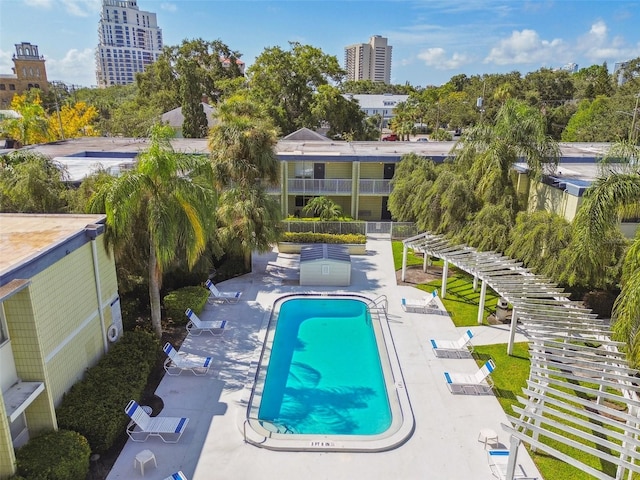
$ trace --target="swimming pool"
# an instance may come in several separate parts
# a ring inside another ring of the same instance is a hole
[[[257,368],[244,427],[246,441],[267,448],[289,450],[330,450],[376,451],[394,448],[405,441],[413,430],[413,418],[383,308],[369,299],[355,295],[296,295],[282,298],[275,302],[265,333],[265,340]]]

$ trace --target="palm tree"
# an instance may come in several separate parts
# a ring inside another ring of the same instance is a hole
[[[338,218],[342,215],[342,208],[330,199],[324,196],[315,197],[306,204],[303,209],[303,213],[307,214],[310,213],[317,216],[322,220],[330,220]]]
[[[622,239],[618,226],[621,219],[640,217],[640,172],[637,161],[640,157],[640,147],[624,141],[612,147],[604,161],[611,158],[627,160],[626,168],[608,174],[597,179],[585,193],[583,203],[574,220],[572,259],[574,265],[578,265],[589,275],[603,277],[615,266],[617,259],[626,245]],[[630,363],[635,366],[640,366],[640,230],[638,230],[622,261],[621,288],[619,295],[615,302],[612,314],[612,327],[614,338],[627,343],[627,355]]]
[[[100,188],[91,199],[90,208],[92,212],[105,212],[107,217],[107,243],[117,250],[136,237],[136,226],[143,229],[142,235],[147,239],[149,288],[152,327],[158,337],[162,335],[160,294],[163,271],[175,260],[179,252],[184,252],[190,267],[195,264],[212,234],[214,224],[215,192],[212,186],[211,169],[206,157],[180,154],[174,151],[169,140],[173,133],[171,127],[155,125],[152,130],[150,148],[141,154],[136,168]]]
[[[226,240],[227,248],[234,249],[240,247],[243,253],[246,269],[250,267],[251,252],[255,250],[262,252],[267,251],[272,243],[277,240],[280,229],[280,208],[274,197],[267,195],[264,187],[277,184],[279,163],[274,148],[277,142],[277,131],[272,122],[258,106],[241,95],[235,95],[220,105],[217,114],[218,123],[211,129],[209,139],[210,158],[217,184],[223,190],[218,213],[222,225],[219,232],[221,239]]]
[[[554,169],[560,156],[558,144],[546,133],[546,122],[543,115],[537,110],[518,100],[508,99],[499,110],[494,123],[485,122],[468,129],[464,137],[455,147],[456,159],[462,170],[468,172],[479,196],[485,201],[498,203],[506,192],[511,193],[513,189],[509,176],[513,164],[522,160],[527,163],[530,175],[535,176],[546,170]]]

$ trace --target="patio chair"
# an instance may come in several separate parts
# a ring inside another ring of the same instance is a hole
[[[492,392],[493,384],[489,375],[495,368],[495,363],[490,358],[475,374],[453,373],[445,372],[444,375],[451,393],[456,394],[473,394],[477,395],[484,394],[488,394]]]
[[[430,340],[435,356],[441,358],[469,358],[474,349],[471,341],[473,334],[469,329],[459,339],[454,341],[448,340],[438,340],[432,339]]]
[[[206,287],[210,290],[211,294],[207,301],[211,304],[213,304],[220,301],[230,303],[238,303],[239,300],[242,294],[243,293],[239,291],[235,292],[220,292],[210,279],[205,282]]]
[[[189,418],[183,417],[150,417],[136,401],[131,400],[125,408],[125,412],[131,419],[126,430],[128,435],[132,441],[139,442],[143,442],[147,440],[149,436],[158,436],[166,443],[174,443],[178,442],[188,424]]]
[[[204,332],[208,332],[215,336],[220,336],[224,333],[227,322],[226,320],[218,321],[203,321],[189,308],[184,312],[189,319],[189,321],[186,326],[188,334],[199,335]]]
[[[185,353],[177,351],[171,344],[169,341],[163,347],[163,351],[168,355],[164,363],[164,369],[168,375],[179,375],[184,371],[190,371],[195,375],[203,376],[207,374],[212,364],[212,357],[204,357]]]
[[[423,299],[419,300],[408,299],[402,298],[401,303],[402,303],[402,307],[406,312],[419,313],[427,313],[434,309],[438,309],[438,304],[437,302],[438,292],[436,288],[431,294],[424,297]]]
[[[490,449],[487,454],[489,466],[493,475],[500,480],[507,480],[507,468],[509,459],[510,451],[506,449]],[[516,466],[513,478],[520,480],[537,480],[537,477],[533,477],[527,476],[520,465],[516,465]]]
[[[187,480],[187,478],[182,471],[179,471],[175,473],[164,479],[165,480]]]

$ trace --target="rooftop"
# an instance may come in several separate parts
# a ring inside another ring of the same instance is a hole
[[[41,214],[19,214],[1,213],[0,218],[0,278],[6,273],[28,261],[36,258],[52,248],[84,231],[86,225],[101,223],[104,219],[104,215],[100,214],[93,215]]]
[[[319,140],[310,140],[304,135],[302,139],[282,139],[276,144],[277,155],[280,160],[303,161],[348,162],[352,161],[371,162],[398,162],[403,155],[413,153],[438,161],[443,161],[455,145],[456,141],[444,142],[403,142],[399,141],[389,142],[376,141],[362,142],[351,142]],[[68,169],[71,181],[80,181],[99,166],[115,172],[127,168],[134,163],[136,155],[148,148],[148,139],[123,138],[117,137],[87,137],[25,147],[25,149],[42,153],[64,165]],[[561,143],[560,148],[562,157],[556,177],[590,182],[598,176],[597,160],[606,152],[611,144],[605,143]],[[186,153],[209,154],[208,139],[193,139],[175,138],[171,141],[175,150]],[[516,167],[524,168],[524,164],[516,164]]]

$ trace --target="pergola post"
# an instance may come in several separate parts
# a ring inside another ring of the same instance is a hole
[[[425,251],[424,250],[423,257],[423,272],[426,272],[429,259],[429,254]]]
[[[512,310],[512,313],[510,329],[508,345],[507,350],[507,354],[511,356],[513,353],[517,323],[517,315],[515,305]]]
[[[441,298],[445,298],[446,296],[447,281],[448,273],[448,262],[447,260],[443,258],[444,263],[443,268],[442,278],[441,293]]]
[[[483,280],[482,282],[479,301],[477,321],[480,326],[483,322],[484,312],[485,301],[487,286],[487,282]]]
[[[408,248],[407,244],[403,244],[402,270],[401,279],[404,283],[405,279],[407,262],[407,254]]]
[[[474,275],[473,282],[473,291],[475,292],[477,290],[478,284],[478,276],[476,275]]]
[[[506,475],[505,478],[510,480],[514,480],[517,461],[518,448],[521,441],[518,438],[511,434],[510,439],[510,444]]]

